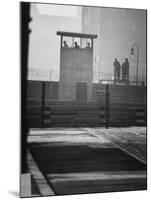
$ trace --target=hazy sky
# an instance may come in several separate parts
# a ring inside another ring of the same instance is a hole
[[[139,46],[140,53],[139,62],[139,74],[145,73],[146,67],[146,12],[143,10],[121,9],[101,8],[99,12],[100,12],[100,20],[99,18],[100,28],[100,36],[101,40],[100,47],[100,64],[101,72],[106,73],[113,73],[113,60],[116,56],[122,64],[125,57],[128,57],[131,65],[130,70],[131,74],[135,74],[136,68],[136,56],[132,57],[130,55],[130,49],[133,42],[136,42]],[[37,4],[33,3],[31,7],[31,16],[33,20],[30,25],[32,31],[30,35],[29,62],[28,66],[30,68],[51,69],[57,73],[59,73],[60,61],[60,37],[56,35],[56,31],[81,32],[82,28],[82,18],[81,16],[82,10],[80,6],[66,6],[62,5],[42,4]],[[96,24],[99,21],[94,19],[92,19],[92,23]],[[93,8],[92,10],[92,16],[93,18]],[[99,42],[96,39],[95,42]],[[96,12],[96,8],[94,11]]]
[[[37,4],[37,6],[38,10],[41,15],[59,16],[70,17],[77,17],[77,7],[75,6],[69,6],[55,5],[51,4],[53,5],[45,4]]]
[[[32,31],[30,35],[29,61],[29,65],[28,63],[29,68],[51,69],[57,73],[59,72],[60,62],[60,37],[56,35],[57,30],[58,31],[66,31],[81,32],[81,20],[80,7],[72,6],[60,6],[45,4],[32,4],[31,9],[31,15],[33,19],[30,25]]]

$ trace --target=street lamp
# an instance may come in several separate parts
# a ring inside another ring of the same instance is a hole
[[[136,87],[138,84],[138,71],[139,57],[139,46],[135,43],[133,43],[131,49],[131,55],[134,55],[134,47],[136,47],[137,55],[137,59],[136,72]]]

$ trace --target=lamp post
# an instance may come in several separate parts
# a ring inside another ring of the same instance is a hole
[[[136,71],[136,87],[138,84],[138,72],[139,58],[139,46],[135,43],[133,43],[131,49],[131,55],[134,55],[134,46],[136,48],[137,54],[137,58]]]

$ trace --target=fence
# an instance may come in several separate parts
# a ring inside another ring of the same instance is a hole
[[[30,68],[28,68],[28,73],[27,78],[28,80],[39,81],[58,81],[59,79],[59,72],[54,70],[46,69]]]
[[[104,126],[107,128],[109,126],[123,126],[146,125],[146,87],[127,86],[107,85],[95,84],[91,87],[92,91],[92,97],[91,101],[86,100],[65,100],[61,99],[57,100],[53,100],[48,98],[48,88],[45,87],[50,83],[46,82],[37,82],[41,89],[39,92],[39,98],[28,98],[27,105],[27,116],[29,124],[29,127],[81,127],[85,126],[89,127]],[[71,84],[71,89],[73,86]]]
[[[105,84],[109,84],[114,85],[112,84],[121,85],[145,85],[145,87],[147,82],[146,77],[146,75],[140,75],[139,74],[138,79],[137,81],[136,75],[129,75],[129,77],[128,81],[123,81],[122,78],[122,73],[120,76],[120,80],[117,80],[115,79],[113,74],[101,73],[100,78],[101,76],[100,81],[100,83]]]
[[[106,84],[91,84],[91,85],[86,83],[68,84],[63,84],[59,82],[55,82],[51,81],[52,82],[34,81],[28,81],[27,92],[28,99],[41,99],[42,89],[42,84],[46,85],[45,86],[45,98],[46,100],[67,101],[97,101],[98,97],[96,92],[105,88]],[[144,86],[139,86],[119,85],[109,85],[109,89],[112,96],[112,100],[117,100],[115,97],[119,95],[118,101],[122,101],[123,102],[127,100],[127,101],[131,101],[134,103],[138,102],[143,103],[146,98],[146,87]]]
[[[39,81],[53,81],[58,82],[59,80],[59,72],[54,70],[45,69],[29,68],[28,71],[28,80]],[[106,73],[95,71],[93,71],[93,75],[92,81],[93,79],[94,83],[111,84],[121,84],[125,85],[128,83],[126,82],[122,82],[122,75],[119,77],[121,77],[120,79],[121,81],[119,82],[115,81],[114,78],[114,74],[110,73]],[[138,83],[137,85],[142,85],[142,84],[146,86],[146,75],[139,75],[138,78]],[[136,75],[129,75],[129,79],[128,84],[131,85],[136,85],[136,79]]]

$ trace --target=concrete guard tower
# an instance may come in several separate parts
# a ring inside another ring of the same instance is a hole
[[[97,38],[97,35],[79,33],[67,32],[62,32],[58,31],[57,34],[61,36],[60,45],[60,75],[59,96],[59,100],[80,101],[91,101],[92,95],[92,91],[93,69],[93,48],[94,38]]]

